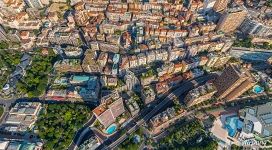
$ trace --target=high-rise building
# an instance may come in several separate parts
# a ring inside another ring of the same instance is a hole
[[[232,64],[228,66],[218,78],[214,81],[214,83],[215,87],[216,85],[217,91],[216,95],[220,100],[229,101],[233,100],[241,95],[255,85],[256,82],[255,81],[251,75],[250,73],[243,69],[241,69],[236,65]]]
[[[236,8],[232,8],[223,13],[217,25],[217,30],[222,31],[226,33],[235,31],[242,23],[246,17],[247,13],[247,12],[244,8],[240,7],[234,7]]]
[[[35,8],[39,8],[37,9],[42,8],[44,7],[44,6],[41,0],[24,0],[28,7]]]
[[[213,6],[213,10],[217,12],[224,11],[222,10],[226,9],[229,2],[229,0],[216,0],[216,1]]]
[[[138,79],[132,71],[128,70],[126,70],[126,74],[124,78],[125,80],[126,85],[128,90],[132,91],[133,90],[139,90],[140,81]]]

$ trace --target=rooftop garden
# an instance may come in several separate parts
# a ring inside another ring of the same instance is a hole
[[[152,70],[154,69],[150,69],[146,72],[141,74],[141,78],[144,78],[142,79],[147,78],[153,76],[157,75],[156,74],[156,71]]]
[[[70,145],[77,130],[81,128],[91,115],[90,112],[91,112],[90,108],[84,105],[72,104],[49,104],[45,105],[45,110],[39,115],[38,120],[35,125],[36,125],[38,131],[38,135],[45,143],[43,148],[46,150],[53,150],[51,149],[59,150],[68,149],[66,148]]]
[[[144,106],[144,104],[139,95],[138,95],[134,93],[133,94],[131,97],[134,101],[136,101],[140,108],[141,110]]]

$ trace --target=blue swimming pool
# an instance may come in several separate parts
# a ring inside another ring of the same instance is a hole
[[[117,125],[115,124],[111,124],[106,130],[107,135],[108,134],[111,134],[115,132],[117,128]]]
[[[253,88],[253,92],[259,94],[263,92],[264,90],[264,88],[258,85],[255,85]]]
[[[227,128],[228,134],[229,136],[234,137],[236,133],[237,129],[241,129],[243,125],[241,121],[239,120],[238,116],[228,116],[230,117],[226,117],[225,126],[226,130]]]

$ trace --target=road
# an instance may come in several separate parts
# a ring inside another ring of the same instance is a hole
[[[134,123],[133,124],[132,126],[126,126],[130,128],[128,128],[126,134],[120,135],[122,136],[116,139],[115,139],[112,137],[108,138],[104,143],[102,143],[98,149],[113,149],[116,147],[128,138],[128,136],[135,132],[141,125],[147,121],[152,117],[168,103],[173,99],[176,97],[178,97],[188,91],[199,85],[204,83],[209,80],[213,79],[217,75],[212,74],[210,75],[205,76],[195,79],[196,80],[187,81],[183,82],[182,85],[172,92],[165,98],[159,103],[149,112],[141,119]]]
[[[16,101],[16,99],[6,99],[8,100],[4,99],[0,99],[0,105],[2,105],[6,107],[8,107]]]
[[[232,49],[230,51],[230,55],[236,58],[241,58],[248,61],[252,61],[257,62],[255,61],[266,62],[272,55],[272,51],[270,50],[254,49],[246,48],[242,47],[238,48],[240,47],[232,47]]]
[[[73,140],[69,147],[68,146],[68,150],[76,150],[79,146],[82,140],[86,133],[90,132],[91,128],[90,130],[90,125],[93,124],[96,119],[96,118],[93,114],[90,119],[85,123],[81,129],[77,131],[76,135],[75,135]]]

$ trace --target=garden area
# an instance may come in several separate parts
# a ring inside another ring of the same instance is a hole
[[[236,40],[233,45],[233,46],[238,47],[254,48],[263,49],[270,49],[271,51],[272,47],[272,44],[266,43],[261,44],[263,45],[258,45],[251,42],[253,40],[250,38],[246,38],[242,40]]]
[[[143,135],[143,131],[140,127],[136,132],[128,137],[125,141],[120,144],[118,148],[120,149],[118,150],[135,150],[139,149],[139,147],[143,141],[144,136]]]
[[[146,72],[141,74],[141,78],[145,79],[146,78],[150,77],[155,76],[157,75],[156,71],[152,70],[154,69],[150,69]]]
[[[66,149],[70,145],[77,130],[81,128],[87,121],[90,118],[91,114],[91,110],[88,106],[75,104],[46,104],[42,113],[39,115],[38,120],[36,123],[36,129],[38,130],[38,134],[41,139],[45,142],[44,149],[47,150],[61,150]]]
[[[22,54],[20,52],[16,51],[12,51],[0,50],[0,81],[1,88],[3,87],[8,77],[15,69],[16,65],[18,65],[20,63],[20,59],[22,56]]]
[[[53,67],[54,63],[56,57],[53,51],[54,50],[49,49],[48,51],[48,55],[42,55],[40,50],[37,50],[37,53],[32,56],[32,61],[31,66],[27,69],[25,78],[24,76],[21,81],[17,83],[17,90],[22,93],[28,95],[28,97],[39,97],[45,90],[47,86],[48,79],[48,75],[51,71]]]
[[[175,149],[177,148],[183,150],[197,149],[208,150],[212,150],[217,148],[217,142],[212,140],[209,136],[206,135],[203,127],[199,121],[195,120],[193,121],[180,124],[182,125],[177,125],[180,127],[175,127],[175,130],[170,133],[171,134],[167,136],[163,139],[157,143],[153,143],[152,145],[156,147],[158,149]]]

